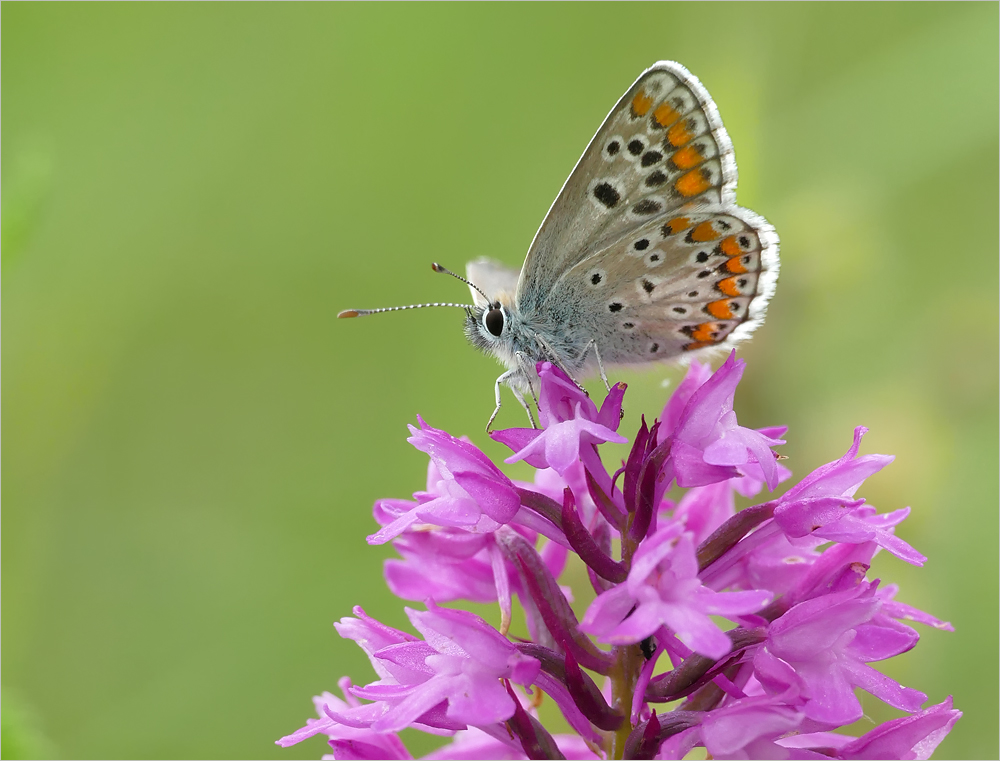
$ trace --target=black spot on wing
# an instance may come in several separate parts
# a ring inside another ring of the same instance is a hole
[[[648,175],[645,181],[645,185],[652,188],[657,187],[663,184],[668,180],[668,176],[658,169]]]
[[[647,152],[643,155],[640,163],[644,167],[648,167],[658,162],[663,158],[663,154],[656,150],[652,150]]]
[[[662,204],[656,200],[650,199],[642,199],[633,206],[632,209],[633,213],[641,215],[648,215],[658,213],[662,208]]]
[[[620,193],[609,183],[605,182],[597,185],[593,191],[594,197],[605,206],[610,209],[617,205],[620,200]]]

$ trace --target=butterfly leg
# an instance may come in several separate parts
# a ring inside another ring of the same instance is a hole
[[[516,351],[515,357],[523,373],[528,385],[529,392],[536,409],[538,408],[538,399],[535,393],[532,380],[532,372],[524,370],[527,365],[529,371],[534,369],[534,363],[530,362],[523,351]],[[531,427],[535,427],[533,422]]]
[[[502,406],[501,395],[501,384],[507,383],[517,399],[528,415],[532,428],[537,428],[531,413],[530,409],[519,390],[509,383],[510,379],[520,372],[519,368],[518,370],[509,370],[497,378],[495,384],[495,395],[496,407],[489,420],[486,427],[486,432],[489,433],[493,423]]]
[[[588,345],[585,349],[582,356],[586,355],[588,349],[592,347],[595,354],[601,379],[606,387],[606,391],[610,393],[611,388],[605,371],[597,345],[595,340],[591,339]]]
[[[611,389],[601,358],[596,342],[592,339],[584,351],[583,356],[585,356],[587,351],[592,347],[594,351],[597,362],[600,375],[608,393],[610,393]],[[620,411],[620,420],[624,420],[624,407]]]
[[[501,393],[501,384],[512,371],[509,371],[504,373],[495,380],[495,397],[496,405],[494,410],[488,421],[486,428],[486,432],[489,433],[493,423],[502,406]]]
[[[531,395],[534,404],[537,411],[538,408],[538,398],[534,391],[533,384],[531,384],[529,379],[529,391]]]
[[[527,413],[532,430],[538,428],[532,415],[530,405],[527,404],[523,396],[519,390],[511,386],[512,393]]]

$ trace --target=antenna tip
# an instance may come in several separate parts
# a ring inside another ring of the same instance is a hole
[[[435,262],[432,262],[432,270],[439,273],[447,271],[442,267],[442,266]]]
[[[351,318],[359,316],[358,310],[345,310],[338,313],[338,318]]]

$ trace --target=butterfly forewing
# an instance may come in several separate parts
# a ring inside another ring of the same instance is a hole
[[[591,142],[548,213],[531,246],[522,271],[517,294],[518,307],[527,315],[538,309],[555,282],[571,267],[657,217],[685,207],[725,205],[734,201],[736,173],[731,144],[711,99],[697,79],[678,63],[660,62],[643,73],[615,106]]]
[[[573,348],[570,363],[587,363],[585,338],[594,340],[605,362],[630,364],[674,357],[690,351],[731,344],[747,336],[760,322],[778,276],[777,239],[772,227],[759,215],[735,205],[736,167],[732,146],[712,99],[694,76],[676,62],[661,62],[644,72],[616,105],[584,153],[536,235],[518,282],[517,306],[527,322],[548,323],[554,334],[550,342]]]
[[[499,262],[485,257],[468,262],[466,268],[466,275],[469,281],[477,286],[493,298],[508,296],[512,299],[516,291],[519,274],[519,270],[507,266]],[[475,303],[480,306],[486,306],[487,302],[476,288],[470,288],[470,292]]]

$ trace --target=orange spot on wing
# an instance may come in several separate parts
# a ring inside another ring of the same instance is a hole
[[[740,295],[739,287],[737,283],[737,277],[733,276],[724,279],[716,283],[716,288],[723,293],[729,296],[736,296]]]
[[[703,157],[699,148],[697,145],[688,145],[674,153],[671,158],[672,163],[680,170],[684,170],[689,169],[701,163]]]
[[[714,317],[718,319],[732,319],[734,316],[731,311],[728,300],[724,299],[722,300],[714,301],[706,305],[706,311]]]
[[[675,187],[680,194],[686,197],[698,195],[711,187],[709,180],[701,170],[692,170],[678,179],[675,183]]]
[[[688,228],[691,226],[691,221],[686,217],[679,217],[668,221],[664,227],[669,229],[669,234],[675,234]],[[664,230],[664,234],[667,235],[666,230]]]
[[[724,266],[730,273],[737,274],[742,274],[748,271],[746,267],[742,263],[741,259],[737,256],[732,258],[728,259]]]
[[[645,91],[640,90],[633,99],[631,107],[634,114],[639,117],[643,116],[648,112],[652,105],[653,99],[644,92]]]
[[[680,116],[668,103],[664,102],[654,111],[653,116],[657,123],[662,127],[667,127],[675,122]]]
[[[712,334],[719,329],[719,324],[712,322],[708,322],[697,325],[690,335],[697,342],[713,343],[718,339]]]
[[[743,252],[736,239],[736,236],[729,236],[722,240],[719,245],[721,252],[730,257],[737,256],[743,253]]]
[[[715,229],[710,221],[705,221],[700,224],[691,231],[690,236],[691,240],[698,242],[705,242],[713,240],[719,237],[719,233]]]
[[[695,136],[687,129],[687,120],[683,121],[679,121],[670,128],[667,133],[667,140],[675,147],[679,147],[690,141]]]

